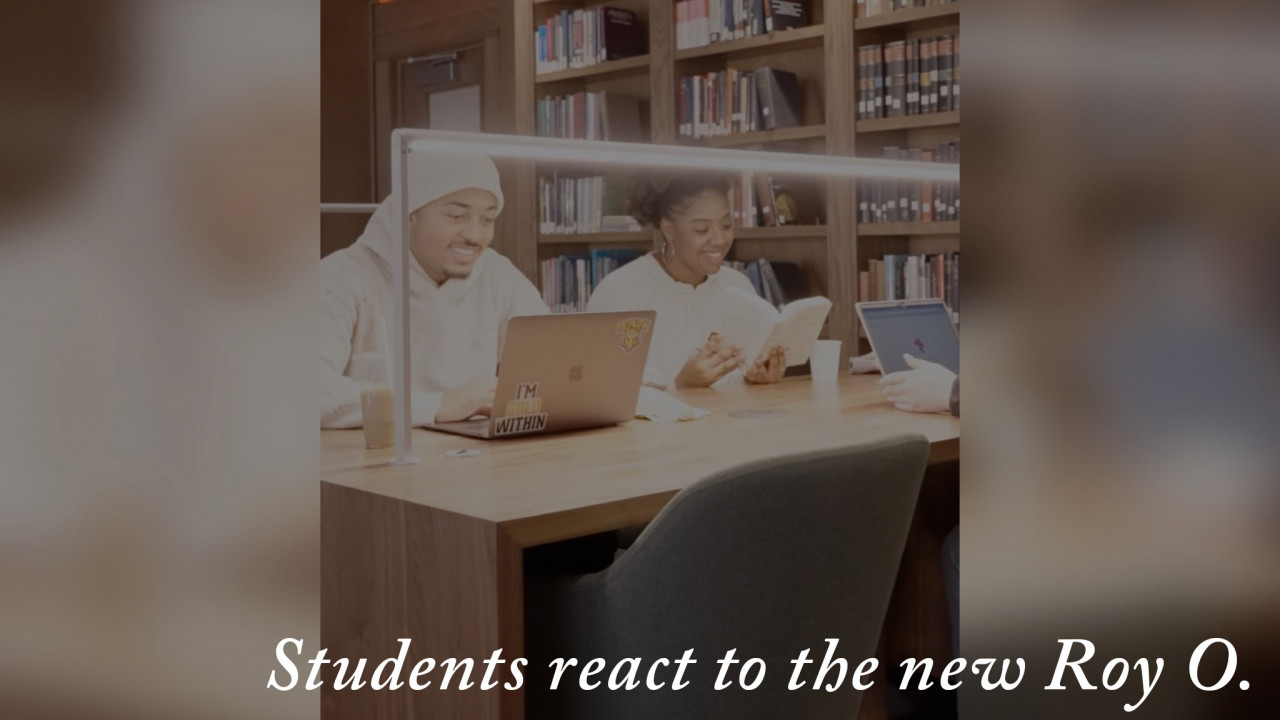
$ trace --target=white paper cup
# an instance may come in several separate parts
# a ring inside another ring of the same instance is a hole
[[[841,340],[817,340],[810,358],[812,382],[836,382],[839,375],[839,362],[841,346]]]

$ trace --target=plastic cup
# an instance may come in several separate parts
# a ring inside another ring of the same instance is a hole
[[[394,399],[394,392],[389,375],[388,357],[381,353],[361,353],[354,357],[352,363],[360,387],[361,397],[362,423],[367,449],[389,448],[395,444]]]
[[[394,397],[393,389],[388,386],[365,386],[361,390],[362,423],[367,449],[376,449],[390,447],[395,444]]]
[[[836,383],[839,376],[839,363],[841,347],[841,340],[817,340],[810,358],[812,382]]]

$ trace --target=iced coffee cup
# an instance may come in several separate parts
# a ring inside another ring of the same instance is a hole
[[[389,357],[380,353],[365,353],[353,357],[353,365],[357,366],[361,396],[362,423],[367,448],[372,449],[391,447],[395,444],[394,394],[389,375]]]

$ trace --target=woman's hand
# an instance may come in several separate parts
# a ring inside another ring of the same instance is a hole
[[[883,377],[880,382],[884,396],[899,409],[914,412],[944,412],[949,410],[951,390],[957,376],[942,365],[919,359],[907,354],[903,357],[911,370],[893,373]]]
[[[465,420],[477,415],[491,415],[497,381],[497,377],[474,379],[457,388],[443,393],[436,416],[436,422],[449,422]]]
[[[745,378],[748,383],[763,384],[776,383],[784,376],[786,368],[786,359],[785,350],[779,345],[775,345],[770,351],[758,357],[746,371]]]
[[[676,388],[707,387],[742,365],[741,349],[735,346],[727,349],[720,349],[721,337],[718,333],[712,333],[707,343],[691,355],[675,379]]]

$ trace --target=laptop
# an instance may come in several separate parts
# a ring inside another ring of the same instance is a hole
[[[866,302],[857,303],[856,309],[872,348],[876,353],[884,374],[910,370],[903,357],[904,353],[939,364],[959,374],[959,345],[958,334],[947,307],[941,299]]]
[[[493,439],[607,426],[625,422],[634,418],[656,315],[654,311],[558,314],[514,317],[509,321],[500,363],[492,417],[427,425],[427,429],[485,439]]]

